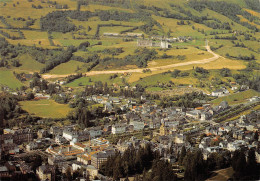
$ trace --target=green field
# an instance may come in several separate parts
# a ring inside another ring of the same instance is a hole
[[[20,62],[22,65],[16,69],[23,70],[25,70],[31,72],[37,71],[38,73],[44,66],[44,64],[42,64],[33,59],[33,57],[27,54],[23,54],[25,55],[21,55],[19,58]]]
[[[109,74],[111,75],[99,75],[88,77],[82,77],[68,84],[66,84],[66,86],[71,87],[78,87],[88,85],[92,85],[96,82],[98,81],[102,81],[103,83],[107,82],[109,86],[110,85],[114,83],[120,85],[122,85],[122,77],[121,79],[119,74],[118,77],[114,79],[110,79],[110,76],[114,74]],[[89,81],[90,80],[92,81]]]
[[[79,67],[79,71],[81,67],[82,68],[83,64],[84,65],[86,64],[81,62],[76,61],[72,61],[74,60],[70,61],[65,63],[63,63],[53,69],[48,73],[53,74],[63,74],[76,73],[76,71]]]
[[[226,101],[231,105],[243,103],[249,101],[246,99],[248,99],[254,96],[260,96],[260,93],[254,90],[247,90],[247,91],[236,93],[228,96],[222,97],[216,99],[211,102],[212,103],[216,105],[220,104],[222,101]]]
[[[188,5],[189,1],[177,0],[149,0],[135,1],[131,0],[125,4],[113,4],[114,1],[108,1],[101,5],[99,1],[92,1],[86,6],[81,6],[80,11],[89,11],[97,13],[81,20],[71,16],[67,16],[69,23],[73,24],[77,27],[69,32],[60,32],[41,30],[40,18],[46,16],[49,12],[57,11],[76,10],[77,6],[77,1],[73,0],[60,0],[56,2],[60,5],[67,5],[69,9],[57,9],[55,5],[51,5],[48,1],[33,0],[32,2],[25,0],[14,1],[10,0],[0,0],[0,12],[4,19],[0,23],[0,29],[4,32],[16,37],[20,37],[19,28],[24,35],[25,39],[17,39],[11,38],[5,35],[10,44],[17,45],[35,46],[45,49],[65,49],[71,45],[77,47],[83,42],[90,41],[90,46],[85,51],[81,50],[77,50],[73,55],[85,58],[94,54],[98,54],[102,58],[108,57],[123,58],[129,55],[133,55],[137,47],[137,39],[125,40],[121,37],[120,38],[102,36],[104,32],[116,33],[136,27],[140,27],[132,32],[135,33],[140,33],[144,34],[144,38],[150,38],[158,35],[161,36],[175,38],[179,36],[188,36],[192,38],[192,41],[171,43],[172,48],[167,50],[153,47],[158,53],[157,57],[148,63],[147,68],[159,67],[177,63],[197,60],[201,60],[212,57],[212,54],[205,51],[205,39],[209,40],[209,44],[217,54],[224,56],[217,60],[209,63],[198,65],[207,69],[220,69],[224,67],[234,70],[242,69],[246,67],[248,61],[234,60],[237,58],[227,58],[226,54],[237,57],[254,55],[257,62],[260,62],[259,32],[254,32],[246,26],[233,21],[231,16],[206,8],[200,12]],[[173,79],[172,77],[159,75],[167,70],[158,70],[151,73],[133,73],[129,76],[125,78],[127,82],[151,86],[151,90],[159,88],[153,88],[159,82],[165,83],[171,81],[177,84],[191,84],[196,85],[199,81],[192,77],[188,77]],[[58,65],[48,72],[48,74],[66,75],[78,72],[86,72],[89,64],[74,61],[71,61]],[[10,66],[11,71],[24,72],[32,72],[41,70],[44,65],[34,60],[35,59],[24,52],[19,54],[18,58],[22,65],[17,68]],[[133,63],[122,63],[118,60],[114,60],[100,63],[91,70],[115,70],[132,69],[139,68]],[[144,13],[148,13],[151,15],[144,18],[142,13],[140,17],[132,17],[128,19],[122,20],[112,17],[106,21],[99,15],[99,11],[116,11],[121,12],[139,14],[140,10]],[[231,0],[227,0],[227,2],[236,4],[249,13],[254,17],[251,23],[247,18],[239,14],[240,21],[246,22],[259,28],[259,21],[260,13],[249,9],[244,1]],[[93,81],[100,81],[112,83],[122,84],[122,79],[118,78],[110,80],[108,75],[93,76]],[[194,16],[198,17],[207,16],[209,20],[198,21],[192,17],[190,20],[183,20],[184,24],[180,24],[182,18],[166,16],[169,14],[178,15],[184,17],[188,17],[188,11]],[[93,84],[92,82],[88,82],[88,78],[83,77],[67,85],[74,87],[81,85]],[[112,55],[108,53],[102,53],[103,49],[122,48],[124,52],[118,55]],[[20,86],[10,73],[3,73],[5,78],[11,79],[13,83],[6,82],[15,88]],[[165,53],[172,56],[185,55],[186,60],[179,60],[175,58],[162,59],[161,56]],[[212,27],[204,22],[221,24],[226,23],[230,23],[230,30],[222,27]],[[229,40],[224,40],[222,36],[232,36],[234,35],[238,38],[233,43]],[[188,65],[177,68],[181,70],[192,70],[195,65]],[[246,48],[239,47],[235,47],[234,43],[241,43],[245,44]],[[31,19],[35,20],[28,28],[24,28]],[[218,39],[211,32],[217,33],[223,39]],[[32,8],[33,4],[35,6],[43,6],[40,9]],[[248,34],[250,38],[246,40],[244,34]],[[110,25],[100,27],[97,32],[98,25]],[[143,8],[139,5],[144,5],[148,7]],[[216,49],[222,44],[222,48]],[[1,84],[5,81],[3,77]],[[8,24],[12,26],[8,29]],[[52,37],[52,41],[47,38]],[[50,41],[54,43],[52,47]],[[101,42],[101,46],[96,44]],[[157,11],[155,7],[160,8]],[[160,76],[153,76],[156,74]]]
[[[3,86],[7,86],[12,89],[20,88],[20,87],[24,85],[18,80],[17,80],[13,74],[13,71],[2,69],[0,69],[0,87]]]
[[[45,118],[65,118],[69,112],[69,111],[73,110],[67,105],[61,104],[56,103],[54,100],[39,100],[37,101],[24,101],[20,102],[22,109],[23,109],[33,115]]]

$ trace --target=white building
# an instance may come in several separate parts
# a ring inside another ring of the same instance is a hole
[[[137,121],[133,120],[135,121],[130,121],[129,125],[133,125],[135,131],[139,131],[144,129],[144,122],[142,121]]]
[[[116,124],[112,126],[112,134],[119,134],[127,132],[126,131],[126,124]]]
[[[227,149],[230,151],[234,151],[238,149],[242,146],[246,145],[245,141],[241,140],[236,140],[233,142],[231,142],[227,144]]]
[[[226,94],[229,94],[229,91],[227,89],[223,88],[222,89],[218,89],[218,90],[212,92],[212,96],[218,97],[223,96]]]
[[[78,136],[77,132],[69,129],[64,129],[63,133],[63,137],[67,140],[71,141],[72,140],[75,138],[78,138]]]
[[[95,127],[89,128],[87,129],[92,139],[93,138],[103,135],[102,134],[103,132],[100,126],[99,127]]]

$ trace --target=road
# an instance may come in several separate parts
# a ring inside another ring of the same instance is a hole
[[[211,62],[216,60],[221,57],[217,54],[211,51],[210,46],[206,45],[205,48],[206,46],[207,51],[213,55],[213,57],[205,59],[193,61],[180,63],[172,64],[164,66],[160,66],[151,68],[148,68],[152,71],[167,70],[168,70],[172,68],[183,66],[192,65],[203,64]],[[86,75],[87,76],[99,75],[104,74],[115,74],[134,73],[142,73],[143,71],[143,67],[142,69],[138,68],[140,69],[119,70],[103,71],[92,71],[84,73],[82,73]],[[46,74],[41,76],[45,79],[58,78],[63,78],[73,74],[62,75],[52,74]]]

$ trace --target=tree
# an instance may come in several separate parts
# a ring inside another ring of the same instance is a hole
[[[181,166],[183,163],[183,161],[187,153],[186,150],[185,146],[183,146],[181,152],[180,156],[178,161]]]
[[[186,159],[185,168],[184,179],[187,180],[204,180],[207,174],[207,167],[206,163],[203,159],[203,156],[201,150],[198,150],[192,153],[188,153],[185,158]]]
[[[258,141],[259,137],[258,131],[257,130],[254,134],[254,141]]]
[[[256,160],[255,150],[252,148],[248,151],[247,168],[247,172],[245,172],[249,175],[253,175],[257,173],[259,171],[258,168]]]
[[[178,77],[181,72],[180,70],[175,69],[171,74],[171,76],[175,78]]]
[[[245,154],[243,150],[236,150],[234,153],[232,160],[232,166],[235,172],[234,175],[235,178],[239,178],[244,176],[246,169],[246,159]]]
[[[78,49],[83,50],[84,50],[91,45],[90,44],[87,40],[86,42],[82,42],[79,46]]]
[[[229,77],[232,76],[231,71],[230,69],[226,68],[222,68],[220,71],[221,76],[225,77]]]
[[[26,97],[28,99],[26,100],[30,100],[34,99],[35,96],[34,95],[31,91],[30,93],[28,93]]]
[[[72,180],[72,172],[70,167],[69,166],[66,170],[66,174],[65,172],[66,177],[68,180]]]

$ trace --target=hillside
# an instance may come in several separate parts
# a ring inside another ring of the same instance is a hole
[[[148,75],[139,75],[142,69],[152,69],[152,75],[175,69],[177,67],[183,70],[189,70],[197,66],[202,66],[209,69],[217,69],[226,68],[236,70],[245,68],[250,60],[260,64],[260,18],[257,0],[235,0],[222,1],[218,0],[198,1],[193,0],[189,1],[179,0],[174,1],[166,0],[162,2],[157,0],[140,0],[136,1],[128,0],[90,0],[86,1],[64,0],[57,1],[43,0],[22,0],[18,1],[10,0],[0,0],[0,36],[1,50],[0,67],[8,68],[10,72],[26,73],[39,72],[43,74],[60,76],[78,73],[84,73],[92,71],[140,69],[140,71],[133,71],[127,80],[131,82],[140,80],[139,78]],[[208,40],[211,50],[222,57],[210,62],[205,62],[200,65],[192,62],[209,59],[215,56],[205,50],[205,39]],[[179,67],[174,64],[186,63]],[[153,68],[162,66],[170,68]]]

